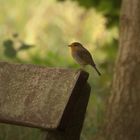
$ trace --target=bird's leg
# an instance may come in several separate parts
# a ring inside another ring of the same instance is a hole
[[[85,65],[81,65],[81,68],[77,70],[76,74],[77,73],[83,71],[85,71]]]
[[[81,65],[80,71],[81,69],[81,71],[85,71],[85,65]]]

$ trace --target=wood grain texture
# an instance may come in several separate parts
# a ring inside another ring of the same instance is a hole
[[[28,65],[20,64],[11,64],[4,62],[0,62],[0,118],[0,122],[10,123],[35,127],[52,130],[58,128],[60,124],[61,119],[63,118],[64,112],[69,101],[72,96],[74,88],[77,83],[78,79],[82,76],[83,81],[85,84],[89,74],[80,71],[69,69],[49,68],[41,66]]]

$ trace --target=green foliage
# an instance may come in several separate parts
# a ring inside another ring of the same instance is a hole
[[[101,124],[102,124],[104,111],[105,100],[110,91],[110,86],[113,72],[114,62],[116,55],[117,48],[118,44],[118,26],[110,26],[110,28],[106,27],[111,23],[109,17],[111,16],[112,21],[118,20],[118,16],[120,3],[116,1],[92,0],[79,0],[79,5],[78,2],[70,1],[59,2],[55,0],[31,0],[27,1],[23,0],[6,0],[8,1],[0,0],[0,7],[2,12],[0,14],[0,24],[1,28],[0,33],[0,42],[3,42],[0,45],[0,60],[7,61],[23,63],[30,63],[40,65],[51,66],[56,67],[77,68],[81,68],[72,58],[69,51],[68,44],[74,41],[78,41],[82,43],[92,54],[97,65],[102,74],[100,78],[90,66],[85,69],[90,73],[89,82],[92,88],[91,96],[87,111],[86,118],[83,131],[81,136],[82,140],[92,140],[93,136],[97,133]],[[39,139],[38,133],[36,130],[32,132],[28,129],[26,133],[25,129],[18,127],[18,132],[16,126],[13,130],[9,125],[4,127],[5,132],[6,128],[10,134],[13,133],[18,135],[18,136],[22,134],[22,132],[31,140]],[[5,133],[3,130],[3,134],[0,137],[2,139],[8,140],[8,138],[3,138]],[[21,139],[24,139],[25,137],[21,135]],[[86,8],[79,6],[84,5]],[[29,135],[28,131],[33,134]],[[1,125],[0,130],[3,128]]]
[[[77,1],[80,5],[85,7],[88,8],[93,8],[93,7],[100,12],[102,12],[104,16],[106,16],[108,19],[107,27],[108,25],[108,27],[116,25],[118,25],[120,9],[121,4],[122,0],[71,0],[73,1]],[[61,0],[59,1],[63,1],[65,0]]]
[[[14,58],[16,55],[16,50],[14,49],[14,45],[12,40],[8,39],[3,42],[3,46],[5,47],[4,52],[5,55],[10,58]]]
[[[40,134],[40,130],[34,128],[24,127],[12,125],[10,125],[6,124],[8,125],[2,124],[0,126],[0,133],[1,131],[0,136],[0,140],[41,140],[42,136]]]

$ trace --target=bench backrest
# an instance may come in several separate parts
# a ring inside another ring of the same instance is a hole
[[[69,69],[51,68],[40,66],[20,64],[11,64],[4,62],[0,62],[0,122],[12,124],[23,125],[23,126],[36,127],[45,130],[46,138],[44,139],[51,140],[55,140],[62,139],[69,140],[78,140],[82,126],[85,112],[89,96],[90,88],[87,83],[88,74],[86,72]],[[73,135],[71,139],[70,138],[71,133]]]

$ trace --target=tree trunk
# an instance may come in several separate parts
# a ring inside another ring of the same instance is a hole
[[[113,86],[112,93],[109,99],[109,103],[107,107],[107,117],[105,133],[104,138],[106,140],[140,140],[140,0],[123,0],[122,6],[120,26],[120,43],[118,57],[116,65],[116,69],[113,82]]]

